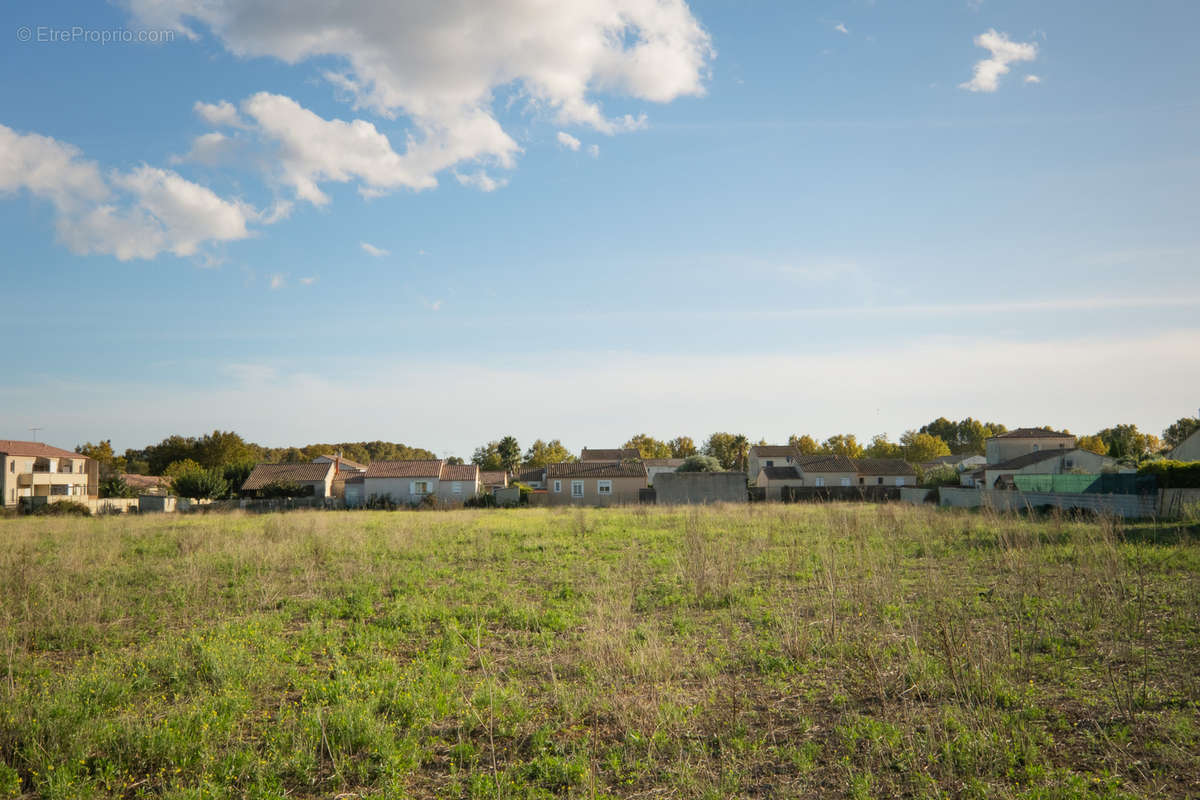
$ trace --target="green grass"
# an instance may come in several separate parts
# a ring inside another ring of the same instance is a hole
[[[1187,534],[1163,536],[1105,521],[1036,520],[896,506],[755,506],[698,510],[625,509],[432,512],[293,513],[284,515],[0,520],[0,798],[565,797],[1144,798],[1200,796],[1200,545]]]

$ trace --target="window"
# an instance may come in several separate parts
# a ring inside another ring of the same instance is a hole
[[[10,468],[10,473],[15,473],[15,460],[10,460],[9,464]]]
[[[582,498],[584,495],[584,481],[580,480],[572,480],[571,485],[571,496],[574,498]]]
[[[1065,467],[1069,469],[1074,467],[1073,466],[1073,460],[1071,459],[1065,459]]]
[[[865,479],[862,477],[860,477],[859,480],[859,484],[861,485],[865,483]]]
[[[462,494],[462,486],[461,482],[452,482],[452,487],[451,491],[455,494]]]
[[[429,483],[426,481],[414,481],[413,483],[412,494],[427,494],[429,491]]]
[[[884,483],[884,478],[882,477],[878,477],[877,482],[878,485],[883,485]]]
[[[599,480],[597,484],[597,491],[599,495],[611,495],[612,491],[612,484],[611,480]]]
[[[897,477],[895,480],[895,486],[905,486],[905,479],[902,477]],[[882,478],[881,481],[882,483]]]
[[[825,479],[822,477],[816,477],[814,485],[818,487],[822,487],[825,486]]]
[[[765,462],[765,466],[770,467],[774,466],[773,460],[766,460]]]
[[[1033,451],[1036,452],[1040,450],[1040,446],[1039,445],[1035,443],[1033,446]]]
[[[553,491],[556,493],[561,493],[562,489],[562,480],[555,480],[553,483]]]
[[[842,487],[847,487],[851,485],[851,480],[847,477],[843,477],[840,482]]]

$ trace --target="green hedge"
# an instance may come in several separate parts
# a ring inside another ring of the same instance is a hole
[[[1184,462],[1169,460],[1158,460],[1145,463],[1139,466],[1138,475],[1153,475],[1157,480],[1159,488],[1200,488],[1200,461],[1192,462]]]

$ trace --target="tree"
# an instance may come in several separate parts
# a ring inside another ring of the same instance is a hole
[[[113,476],[106,479],[101,480],[99,484],[98,490],[100,498],[131,498],[137,496],[137,491],[127,483],[124,479],[119,476]]]
[[[983,455],[985,451],[985,443],[988,438],[1008,431],[1005,425],[992,422],[981,422],[970,417],[957,422],[950,420],[945,417],[940,417],[918,429],[918,433],[926,433],[942,439],[950,447],[951,453],[961,455]]]
[[[1177,447],[1197,430],[1200,429],[1200,418],[1194,417],[1182,417],[1163,431],[1163,440],[1165,448],[1172,449]]]
[[[881,433],[873,437],[870,445],[865,449],[864,453],[866,457],[876,459],[898,459],[903,458],[903,450],[901,446],[895,443],[888,441],[886,433]]]
[[[499,440],[497,444],[497,450],[502,468],[510,471],[515,469],[520,465],[521,459],[521,450],[518,441],[515,437],[508,435]]]
[[[191,471],[180,474],[172,482],[172,487],[178,496],[196,499],[216,499],[224,496],[229,491],[229,485],[219,470],[198,468]]]
[[[1154,450],[1154,446],[1158,441],[1156,436],[1141,433],[1134,424],[1121,424],[1100,431],[1095,435],[1100,438],[1108,448],[1108,455],[1120,459],[1128,459],[1136,462]]]
[[[170,463],[160,473],[168,478],[175,478],[181,475],[201,471],[204,469],[200,464],[188,458]]]
[[[676,472],[719,472],[723,471],[722,464],[714,457],[706,455],[693,455],[685,458],[684,462],[676,470]]]
[[[503,469],[503,461],[499,451],[499,441],[492,441],[484,445],[476,448],[472,456],[472,463],[477,464],[481,470],[496,471]]]
[[[738,463],[741,456],[739,439],[743,442],[747,441],[743,435],[722,432],[710,434],[702,449],[703,454],[713,457],[720,463],[723,469],[733,469]]]
[[[854,459],[863,457],[864,449],[857,441],[854,434],[839,434],[830,437],[823,443],[819,452],[832,455],[839,455]]]
[[[206,434],[196,442],[193,458],[206,468],[217,468],[227,464],[254,461],[259,454],[242,439],[240,435],[232,431],[215,430],[210,434]]]
[[[697,454],[698,450],[692,438],[688,436],[678,436],[668,442],[671,458],[685,458]]]
[[[938,457],[952,454],[949,445],[940,437],[927,433],[909,430],[901,438],[905,461],[918,464],[930,461]]]
[[[531,467],[543,467],[553,463],[566,463],[573,462],[577,459],[557,438],[547,442],[537,438],[526,452],[524,458],[524,465]]]
[[[1108,446],[1104,440],[1098,436],[1094,435],[1090,436],[1080,436],[1076,438],[1076,446],[1081,449],[1089,451],[1099,455],[1106,455],[1108,452]]]
[[[814,438],[806,434],[799,436],[793,434],[789,439],[789,445],[797,449],[800,454],[805,455],[815,455],[820,451],[820,447]]]
[[[670,445],[654,438],[645,433],[639,433],[631,438],[622,445],[623,448],[637,449],[641,458],[672,458]]]
[[[445,463],[449,465],[462,465],[466,462],[460,457],[456,456],[450,456],[445,459]]]
[[[120,474],[126,470],[126,458],[115,455],[110,440],[102,440],[97,444],[93,444],[89,441],[83,445],[76,446],[75,452],[92,459],[97,462],[100,480],[104,480]]]

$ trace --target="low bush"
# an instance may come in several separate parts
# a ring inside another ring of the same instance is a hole
[[[1138,475],[1147,475],[1155,477],[1159,488],[1200,488],[1200,461],[1192,462],[1184,462],[1164,459],[1143,463],[1138,470]]]
[[[85,517],[93,515],[87,505],[73,501],[57,501],[34,507],[30,513],[35,516],[81,516]]]

